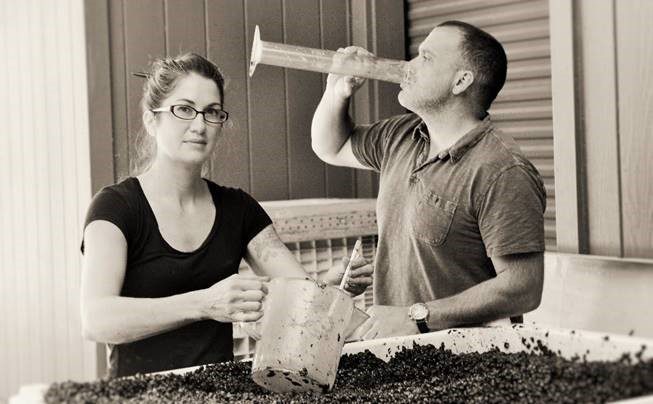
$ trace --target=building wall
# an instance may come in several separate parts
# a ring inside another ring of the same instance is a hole
[[[619,154],[619,173],[621,180],[621,211],[623,242],[623,256],[628,257],[642,257],[653,258],[653,157],[653,70],[653,26],[649,23],[653,18],[653,2],[642,0],[614,1],[616,26],[617,83]]]
[[[558,41],[553,42],[553,77],[559,78],[559,83],[554,82],[554,127],[556,142],[556,169],[565,175],[556,177],[557,212],[564,220],[558,221],[559,251],[632,258],[653,258],[653,160],[650,156],[653,152],[653,94],[652,90],[653,64],[653,30],[648,22],[653,18],[653,2],[645,0],[552,0],[552,32],[559,33]]]
[[[231,114],[211,166],[211,178],[225,185],[240,187],[261,201],[321,197],[370,197],[376,194],[376,176],[370,172],[327,166],[316,157],[310,148],[310,122],[323,90],[324,77],[320,74],[262,65],[258,66],[252,78],[247,77],[251,44],[255,25],[260,26],[262,40],[333,50],[353,44],[360,44],[387,58],[404,59],[403,3],[389,0],[341,1],[319,0],[119,0],[106,2],[106,11],[89,18],[93,21],[108,20],[110,42],[107,46],[108,66],[95,65],[96,71],[110,76],[112,125],[102,136],[113,136],[114,176],[116,180],[127,176],[134,149],[134,136],[141,127],[141,113],[138,105],[144,79],[132,74],[146,70],[152,58],[192,51],[206,56],[220,66],[226,77],[226,108]],[[396,99],[399,87],[370,82],[357,97],[353,111],[361,123],[403,112]]]
[[[3,113],[3,132],[0,136],[0,236],[0,400],[5,401],[24,384],[89,378],[95,375],[95,346],[82,341],[79,314],[80,255],[79,246],[84,210],[90,199],[88,125],[83,4],[81,0],[42,1],[28,0],[19,2],[0,1],[0,52],[4,55],[0,62],[0,109]]]

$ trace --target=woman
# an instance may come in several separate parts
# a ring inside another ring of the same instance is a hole
[[[87,214],[82,249],[84,256],[82,282],[82,324],[85,338],[110,345],[109,375],[120,376],[212,363],[232,359],[232,321],[257,321],[262,315],[261,303],[266,293],[265,283],[272,276],[306,276],[306,273],[278,237],[267,215],[257,202],[242,190],[223,187],[202,178],[202,168],[211,156],[228,114],[224,110],[223,77],[215,65],[199,55],[187,54],[179,57],[159,60],[154,63],[145,85],[141,104],[144,129],[157,148],[144,172],[100,191],[93,199]],[[352,293],[361,293],[371,282],[371,266],[356,262],[348,289]],[[242,276],[236,273],[243,256],[255,272],[257,276]],[[331,270],[323,280],[335,285],[340,279],[342,270]]]

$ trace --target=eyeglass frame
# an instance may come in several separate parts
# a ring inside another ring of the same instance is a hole
[[[219,124],[223,124],[227,121],[229,117],[229,113],[222,109],[215,109],[223,112],[226,116],[224,120],[220,122],[214,122],[206,120],[206,110],[198,111],[193,107],[189,105],[183,104],[175,104],[170,106],[160,107],[155,109],[151,109],[150,112],[169,112],[175,117],[179,119],[187,121],[191,121],[196,119],[197,115],[202,114],[202,118],[205,123],[218,125]],[[181,117],[174,113],[173,108],[182,106],[192,109],[196,114],[191,118],[185,118]]]

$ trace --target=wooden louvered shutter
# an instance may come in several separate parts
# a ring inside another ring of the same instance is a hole
[[[504,87],[493,104],[490,113],[497,126],[514,137],[525,154],[537,168],[543,177],[547,193],[547,207],[545,215],[546,250],[556,250],[555,219],[555,201],[553,163],[553,146],[550,55],[549,38],[549,19],[548,0],[408,0],[407,5],[407,24],[410,58],[415,57],[419,45],[436,25],[447,20],[460,20],[474,25],[493,35],[504,45],[508,58],[508,77]]]

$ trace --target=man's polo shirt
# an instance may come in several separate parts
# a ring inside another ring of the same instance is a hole
[[[543,213],[546,205],[546,195],[542,180],[535,167],[523,156],[514,140],[496,129],[488,117],[448,149],[427,161],[430,145],[426,126],[416,114],[405,114],[356,128],[350,139],[354,155],[364,165],[380,173],[380,186],[377,201],[377,215],[379,237],[374,276],[374,304],[407,306],[417,302],[426,302],[456,294],[497,275],[490,257],[519,253],[544,251]]]

